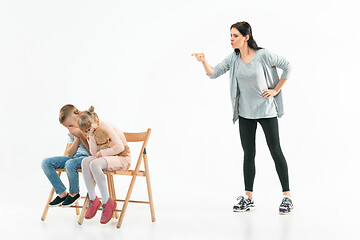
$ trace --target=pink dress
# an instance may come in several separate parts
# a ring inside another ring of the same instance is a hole
[[[130,166],[131,162],[131,156],[130,149],[126,156],[113,156],[125,150],[124,146],[128,144],[124,134],[118,128],[111,124],[106,122],[101,121],[100,126],[104,128],[109,132],[111,141],[115,144],[113,147],[101,150],[100,151],[103,158],[107,160],[108,166],[108,170],[128,170]],[[94,136],[90,136],[88,141],[90,150],[90,154],[94,157],[98,151],[97,149],[97,145],[95,141]]]

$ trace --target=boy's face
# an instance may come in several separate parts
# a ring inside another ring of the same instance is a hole
[[[73,127],[78,128],[78,116],[74,115],[76,114],[72,114],[66,118],[62,124],[62,125],[68,129]]]

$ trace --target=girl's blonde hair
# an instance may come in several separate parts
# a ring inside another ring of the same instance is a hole
[[[79,115],[78,124],[81,131],[84,131],[90,128],[92,123],[96,122],[96,121],[98,118],[97,114],[94,112],[94,108],[92,105],[89,109],[84,111]]]
[[[79,115],[80,113],[80,112],[75,106],[71,104],[66,104],[68,105],[64,105],[60,110],[59,115],[59,122],[62,123],[64,122],[66,118],[72,114]]]

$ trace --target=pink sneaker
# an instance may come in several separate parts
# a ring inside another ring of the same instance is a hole
[[[97,196],[96,196],[95,200],[91,201],[90,199],[89,201],[89,205],[86,211],[85,216],[86,219],[90,219],[94,217],[96,215],[97,211],[101,204],[101,203]]]
[[[113,213],[113,212],[116,207],[116,201],[112,200],[114,199],[109,198],[106,204],[102,204],[102,214],[100,222],[101,224],[105,224],[109,222],[111,220]]]

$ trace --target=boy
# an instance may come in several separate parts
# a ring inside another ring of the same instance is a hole
[[[53,201],[48,204],[52,207],[61,205],[67,207],[74,205],[80,197],[79,190],[79,179],[77,169],[81,168],[81,163],[84,158],[90,155],[89,152],[89,147],[85,136],[78,127],[78,117],[81,112],[74,106],[69,103],[61,108],[59,115],[59,120],[61,124],[69,130],[67,145],[63,156],[58,156],[44,159],[41,164],[43,170],[58,195]],[[55,168],[65,168],[69,182],[69,193],[67,192],[65,187],[57,173]]]

